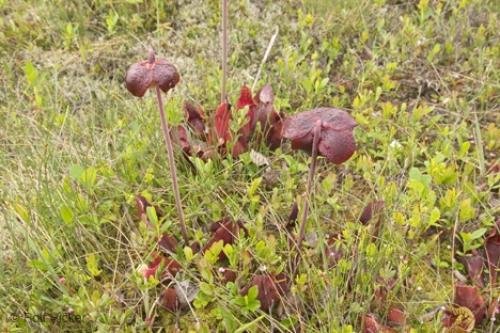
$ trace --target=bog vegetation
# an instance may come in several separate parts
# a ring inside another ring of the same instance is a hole
[[[494,332],[498,327],[500,238],[499,201],[499,21],[494,1],[469,0],[371,1],[228,1],[228,41],[221,46],[221,1],[0,1],[0,101],[0,299],[1,331],[38,331],[335,332]],[[227,61],[220,59],[228,44]]]

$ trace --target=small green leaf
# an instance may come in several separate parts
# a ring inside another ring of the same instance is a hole
[[[79,179],[81,184],[88,189],[93,189],[96,183],[97,177],[97,171],[94,167],[90,167],[86,169],[85,169],[83,173],[80,175]]]
[[[17,214],[22,221],[27,223],[30,220],[29,215],[30,217],[28,209],[22,205],[18,203],[15,203],[14,205],[14,209]]]
[[[71,208],[67,206],[62,206],[59,211],[61,217],[64,223],[68,224],[72,224],[74,216],[73,212]]]
[[[78,165],[71,165],[69,169],[69,174],[71,178],[75,180],[79,180],[81,176],[85,170],[82,166]]]
[[[482,238],[482,236],[486,233],[487,229],[485,228],[480,228],[471,233],[471,236],[474,241],[475,240]]]
[[[257,298],[258,294],[258,287],[255,285],[248,289],[247,297],[251,300],[253,300]]]
[[[38,78],[38,71],[31,61],[25,64],[23,68],[26,78],[27,81],[30,86],[34,86]]]
[[[93,254],[91,254],[86,257],[86,264],[87,268],[91,275],[95,277],[100,275],[102,271],[98,269],[98,258]]]
[[[185,246],[183,250],[185,258],[187,262],[191,262],[194,256],[193,251],[191,248],[192,247]]]
[[[459,211],[459,218],[461,222],[465,222],[471,220],[475,215],[475,210],[472,206],[471,199],[469,198],[465,199],[460,202]]]
[[[435,226],[437,221],[439,220],[441,215],[440,210],[436,207],[434,207],[429,217],[429,225],[434,226]]]
[[[146,214],[148,219],[153,225],[157,226],[159,222],[157,214],[155,208],[152,206],[150,206],[146,208]]]

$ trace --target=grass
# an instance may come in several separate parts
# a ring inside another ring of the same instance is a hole
[[[163,230],[180,236],[154,99],[135,100],[124,90],[123,79],[127,66],[144,57],[149,44],[178,67],[182,79],[165,104],[170,123],[181,123],[183,100],[199,102],[209,114],[217,107],[220,94],[219,1],[0,1],[0,147],[0,314],[2,331],[147,331],[147,318],[155,317],[153,330],[217,331],[290,332],[299,327],[309,332],[359,332],[361,315],[373,312],[382,323],[391,304],[404,309],[413,332],[440,331],[440,315],[432,312],[452,301],[454,280],[467,274],[461,262],[452,259],[483,245],[479,230],[492,228],[499,213],[498,200],[499,175],[489,169],[499,163],[499,19],[495,1],[467,0],[429,1],[358,0],[314,1],[231,1],[227,92],[233,104],[242,83],[252,83],[275,28],[280,30],[256,86],[271,83],[276,96],[275,108],[289,114],[320,106],[334,106],[348,110],[359,123],[355,133],[359,148],[355,156],[341,167],[333,167],[320,159],[306,237],[305,258],[282,313],[274,316],[243,305],[235,286],[218,283],[210,261],[179,250],[176,257],[185,268],[177,280],[188,280],[202,288],[191,308],[176,316],[158,307],[158,280],[145,281],[137,269],[151,260],[157,238]],[[192,160],[196,171],[178,154],[180,189],[191,237],[203,243],[209,237],[204,230],[212,221],[228,216],[245,221],[250,234],[234,244],[233,268],[238,271],[240,287],[264,265],[271,272],[285,271],[290,252],[284,227],[292,202],[302,200],[308,163],[306,154],[293,152],[287,144],[275,151],[252,146],[270,159],[270,169],[254,165],[248,153],[237,159]],[[165,213],[151,231],[135,215],[134,196],[141,193]],[[374,223],[364,226],[356,221],[364,206],[371,200],[385,200],[378,237],[371,237]],[[331,269],[324,254],[326,236],[341,232],[343,258]],[[69,320],[36,320],[33,316],[46,313],[82,315],[82,323]],[[382,305],[376,303],[375,290],[389,278],[397,279]],[[487,299],[499,298],[499,290],[489,286],[482,291]],[[494,323],[485,320],[476,330],[494,332]],[[270,181],[274,172],[279,180]]]

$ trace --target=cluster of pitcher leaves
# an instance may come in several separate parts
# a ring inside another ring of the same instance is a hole
[[[235,105],[236,112],[246,111],[246,121],[234,134],[232,130],[233,110],[228,100],[222,101],[213,114],[213,118],[207,117],[202,107],[188,102],[184,103],[185,124],[169,130],[167,141],[172,138],[181,149],[188,162],[191,155],[205,160],[218,156],[224,157],[230,154],[235,158],[249,150],[251,145],[263,142],[273,149],[280,147],[285,140],[290,140],[292,149],[304,150],[312,155],[310,181],[314,175],[314,167],[317,154],[323,156],[329,163],[340,164],[346,161],[354,154],[356,147],[353,131],[357,123],[347,112],[333,108],[317,108],[288,116],[276,111],[273,104],[275,96],[270,85],[264,85],[254,96],[249,87],[243,85]],[[487,265],[491,287],[497,286],[496,275],[499,266],[500,248],[499,225],[490,232],[486,238],[483,253],[476,252],[464,259],[472,285],[466,285],[466,281],[455,284],[454,303],[443,311],[443,326],[452,331],[461,331],[469,332],[488,315],[494,315],[498,308],[497,302],[493,301],[488,305],[478,288],[484,287],[483,267]],[[157,276],[165,284],[159,303],[168,311],[175,312],[187,307],[192,298],[185,297],[185,291],[176,289],[175,276],[184,268],[173,256],[178,245],[177,239],[169,234],[165,234],[158,240],[157,249],[150,262],[142,271],[143,277]],[[126,74],[126,87],[134,96],[143,97],[149,88],[156,88],[160,106],[162,105],[158,88],[166,93],[178,83],[180,78],[176,68],[164,59],[157,59],[151,51],[148,60],[133,64]],[[272,269],[261,271],[253,276],[250,281],[240,287],[240,294],[245,295],[256,285],[261,309],[269,313],[288,296],[295,271],[290,276],[283,272],[274,274]],[[204,245],[194,242],[188,244],[193,253],[206,253],[216,244],[234,244],[239,238],[248,235],[243,221],[234,221],[229,218],[225,218],[210,225],[210,236]],[[362,315],[363,332],[392,332],[394,327],[404,326],[406,322],[405,309],[390,305],[384,324],[373,314]],[[365,225],[371,220],[376,220],[373,229],[373,236],[377,238],[381,220],[380,212],[384,209],[384,201],[373,201],[366,206],[358,220]],[[329,236],[325,253],[332,268],[344,254],[341,247],[342,235],[337,234]],[[238,273],[227,267],[227,257],[220,251],[218,260],[220,264],[218,271],[221,283],[235,282]],[[389,280],[379,279],[379,287],[375,290],[374,303],[385,304],[388,292],[396,285],[397,277]],[[137,210],[142,220],[149,224],[146,211],[151,204],[142,196],[136,196]],[[292,234],[297,219],[298,207],[294,204],[286,230]],[[303,235],[299,235],[297,243],[299,252]],[[303,215],[301,229],[303,229],[307,215]]]

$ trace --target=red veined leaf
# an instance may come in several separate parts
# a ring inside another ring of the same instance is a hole
[[[160,299],[160,305],[170,312],[176,312],[180,307],[180,305],[175,288],[169,287],[170,288],[165,288],[165,289],[162,293]]]
[[[369,202],[363,210],[359,218],[360,222],[365,225],[372,219],[373,215],[379,214],[382,210],[384,207],[385,203],[382,199],[377,201],[373,201]]]
[[[176,126],[176,130],[175,137],[173,134],[173,141],[180,145],[180,146],[185,154],[190,155],[191,151],[191,144],[189,139],[188,134],[184,126],[180,125]]]
[[[160,267],[162,267],[162,279],[169,278],[176,275],[182,268],[180,264],[175,260],[171,258],[167,258],[160,254],[157,254],[154,258],[146,268],[142,272],[143,276],[147,279],[151,276],[155,276]]]
[[[148,265],[142,272],[143,275],[146,279],[150,277],[155,275],[163,259],[163,256],[159,255],[157,255]]]
[[[390,325],[395,326],[405,326],[406,322],[406,315],[404,311],[398,308],[393,306],[394,307],[390,307],[387,316],[387,320]]]
[[[193,241],[192,243],[191,241],[190,248],[192,249],[193,253],[197,253],[201,250],[201,246],[199,242],[197,241]]]
[[[388,333],[397,332],[392,329],[386,326],[379,323],[376,318],[373,314],[367,314],[362,316],[362,332],[365,333]]]
[[[272,88],[269,84],[265,84],[257,94],[257,99],[258,103],[272,104],[274,101],[274,94]]]
[[[184,109],[187,119],[189,126],[193,129],[195,133],[201,136],[205,134],[205,119],[203,111],[200,106],[196,106],[188,102],[184,102]]]
[[[165,269],[163,273],[163,279],[170,279],[171,277],[175,277],[177,273],[181,270],[182,266],[181,267],[180,263],[173,259],[169,258],[164,258]]]
[[[237,276],[236,272],[234,270],[224,267],[220,267],[218,270],[222,283],[225,284],[228,282],[233,282],[236,280]]]
[[[247,114],[247,121],[243,127],[238,132],[238,140],[233,151],[233,156],[237,156],[248,149],[248,143],[254,134],[257,124],[259,124],[267,144],[271,149],[275,149],[281,145],[282,137],[282,129],[283,127],[282,118],[275,110],[273,106],[274,95],[270,85],[265,85],[252,100],[251,97],[251,92],[248,87],[244,86],[240,94],[240,98],[238,102],[240,106],[249,106]]]
[[[236,157],[240,155],[248,150],[248,141],[240,137],[235,143],[233,147],[232,154],[233,157]]]
[[[243,85],[240,91],[240,95],[237,101],[236,106],[237,109],[241,109],[245,107],[246,106],[250,106],[255,105],[255,103],[252,97],[252,93],[250,89],[247,85]]]
[[[275,112],[271,115],[273,119],[271,122],[272,125],[267,134],[267,143],[270,149],[276,149],[280,146],[281,146],[283,138],[283,116],[281,113],[280,115]]]
[[[251,125],[251,121],[249,120],[239,129],[238,134],[238,139],[233,147],[232,156],[236,157],[245,152],[248,150],[248,144],[250,140],[252,133]],[[247,114],[247,117],[249,117],[249,114],[254,113],[253,109],[250,109]]]
[[[148,218],[147,217],[147,207],[150,207],[151,205],[145,197],[141,195],[138,195],[135,197],[137,216],[149,226],[151,226],[151,224]]]
[[[478,288],[477,287],[465,285],[458,283],[455,287],[455,295],[454,304],[461,306],[466,307],[471,310],[474,315],[476,323],[480,323],[484,317],[486,310],[486,306],[483,298]]]
[[[223,219],[212,223],[209,228],[209,230],[212,234],[216,232],[223,224],[223,223],[230,222],[229,218],[223,218]]]
[[[224,245],[227,244],[233,244],[238,236],[241,228],[246,234],[248,232],[241,221],[235,222],[231,221],[228,217],[222,220],[215,223],[211,229],[214,229],[213,235],[208,241],[202,249],[202,254],[207,250],[215,243],[222,240]],[[220,256],[222,260],[225,253],[221,252]]]
[[[258,298],[260,302],[261,308],[264,312],[269,312],[273,306],[278,304],[283,298],[289,290],[289,280],[287,276],[283,274],[279,274],[275,276],[267,273],[261,273],[263,274],[258,274],[253,277],[249,285],[248,285],[242,290],[242,294],[245,295],[247,294],[249,289],[253,286],[257,286],[258,290]]]
[[[297,202],[294,202],[292,205],[290,213],[288,219],[286,227],[288,231],[292,230],[296,223],[298,215],[298,206]]]
[[[335,267],[340,259],[343,257],[343,251],[341,247],[341,243],[338,241],[341,239],[341,235],[337,233],[328,236],[327,241],[327,245],[325,249],[325,255],[328,261],[328,264],[330,268]]]
[[[479,255],[477,251],[473,250],[473,255],[466,256],[462,259],[467,270],[469,277],[474,284],[479,287],[483,287],[484,285],[482,279],[483,266],[484,262],[483,257]]]
[[[231,114],[230,109],[230,105],[226,102],[222,102],[217,108],[215,115],[215,129],[218,139],[218,144],[223,145],[231,139],[230,126]]]
[[[274,109],[273,105],[269,103],[265,103],[259,102],[256,106],[252,106],[247,114],[249,121],[251,132],[252,135],[256,128],[257,124],[260,124],[260,127],[263,133],[267,135],[267,134],[270,129],[280,118],[280,117]]]
[[[489,268],[490,280],[494,286],[498,285],[497,276],[497,271],[500,267],[500,219],[496,220],[496,224],[488,234],[485,241],[485,250],[487,258]]]
[[[163,234],[160,238],[158,242],[158,247],[159,245],[160,250],[167,252],[175,252],[175,250],[177,246],[177,240],[172,236],[168,234]]]

